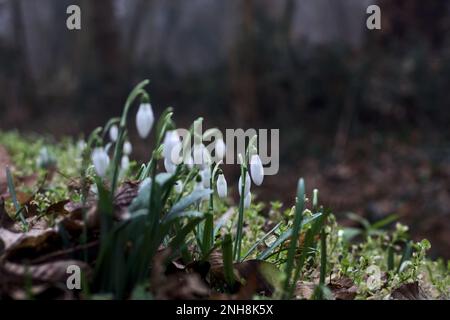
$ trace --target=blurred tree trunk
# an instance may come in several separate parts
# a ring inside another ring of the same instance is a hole
[[[256,77],[254,65],[256,54],[255,41],[256,43],[254,26],[255,24],[255,9],[253,0],[241,0],[241,8],[242,16],[238,33],[235,44],[231,51],[229,63],[230,65],[230,84],[232,100],[231,101],[231,108],[238,126],[241,126],[256,118],[257,98]]]
[[[127,88],[121,88],[121,84],[126,83],[128,78],[127,69],[128,64],[121,49],[120,34],[115,16],[113,0],[105,0],[101,1],[85,1],[83,5],[89,9],[83,12],[88,12],[89,26],[92,30],[89,30],[91,46],[94,50],[93,63],[89,65],[95,71],[94,78],[98,80],[101,99],[99,102],[104,110],[116,111],[120,109],[122,104],[122,99]]]
[[[25,123],[30,115],[26,110],[30,110],[30,106],[34,104],[35,100],[34,89],[34,84],[30,76],[31,73],[26,55],[26,51],[25,29],[23,20],[23,16],[21,0],[16,0],[11,2],[12,21],[14,33],[13,38],[13,57],[14,61],[10,61],[11,65],[13,69],[11,73],[12,75],[11,81],[7,83],[12,87],[8,89],[4,88],[10,96],[9,100],[11,104],[7,110],[10,110],[10,115],[6,116],[13,123]]]

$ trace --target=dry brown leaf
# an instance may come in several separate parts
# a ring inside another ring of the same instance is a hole
[[[209,296],[209,289],[198,273],[177,273],[169,275],[165,275],[165,261],[170,255],[170,249],[160,251],[154,258],[152,271],[150,276],[152,292],[156,300],[173,300],[171,299],[184,300],[201,299]]]
[[[314,291],[316,285],[312,282],[308,282],[298,281],[296,287],[295,292],[294,294],[297,299],[306,299],[310,300],[313,295]]]
[[[59,234],[53,229],[48,229],[42,230],[38,229],[34,229],[24,233],[17,233],[4,229],[0,229],[0,237],[5,245],[5,252],[1,260],[18,261],[25,259],[30,260],[43,254],[46,254],[60,247],[61,241]]]
[[[259,260],[247,260],[239,263],[234,263],[234,273],[237,284],[234,290],[239,291],[242,287],[242,285],[246,284],[252,277],[256,277],[256,286],[254,294],[257,293],[268,296],[272,295],[275,288],[268,277],[268,272],[270,273],[277,268],[268,262]],[[225,284],[225,278],[224,274],[223,263],[218,252],[214,258],[210,257],[211,268],[210,273],[211,284],[221,285]],[[269,277],[273,277],[272,273]]]
[[[328,285],[328,286],[336,300],[353,300],[356,296],[357,292],[357,288],[356,286],[350,278],[346,277],[342,277],[337,279],[333,279]]]
[[[68,275],[67,270],[69,266],[74,265],[79,266],[83,274],[89,277],[90,275],[90,267],[84,262],[77,260],[61,260],[53,262],[34,265],[26,265],[10,262],[6,262],[1,266],[3,274],[10,277],[25,281],[28,276],[33,282],[56,283],[61,283],[65,285]]]
[[[410,283],[404,284],[399,287],[393,291],[391,295],[393,299],[398,300],[429,300],[430,298],[423,290],[417,281],[413,283]]]

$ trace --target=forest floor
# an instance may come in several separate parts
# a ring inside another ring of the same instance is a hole
[[[447,161],[432,162],[414,147],[395,147],[396,153],[390,153],[388,148],[376,156],[362,143],[353,145],[352,156],[338,165],[322,167],[312,160],[305,159],[300,166],[309,185],[320,189],[321,199],[328,207],[370,213],[367,220],[352,214],[343,225],[331,215],[326,229],[327,237],[329,277],[325,279],[327,286],[317,297],[317,291],[321,269],[320,250],[313,254],[302,279],[295,286],[295,298],[360,299],[448,299],[450,281],[449,266],[444,259],[428,260],[424,255],[430,248],[429,240],[439,243],[435,257],[445,257],[448,242],[447,222],[449,167]],[[75,258],[80,259],[81,251],[97,252],[99,240],[95,230],[86,248],[76,240],[80,233],[79,199],[74,192],[79,187],[76,144],[68,140],[51,145],[58,162],[58,169],[50,174],[36,170],[36,159],[43,146],[50,146],[48,141],[40,138],[24,139],[16,134],[0,134],[0,168],[11,167],[17,190],[17,199],[26,209],[25,221],[31,229],[24,230],[20,220],[14,221],[14,210],[5,170],[0,173],[0,194],[7,201],[1,203],[0,232],[0,296],[17,299],[30,298],[88,298],[87,292],[74,294],[54,285],[66,274],[65,269]],[[285,261],[282,254],[260,258],[271,248],[277,236],[281,239],[292,221],[292,199],[280,198],[288,206],[283,206],[279,200],[269,203],[265,200],[277,200],[266,189],[279,188],[277,193],[289,184],[296,185],[292,174],[285,179],[277,176],[279,185],[273,186],[273,179],[268,178],[258,195],[258,199],[246,213],[244,248],[253,253],[244,261],[234,264],[235,271],[243,281],[238,287],[225,289],[222,253],[211,254],[207,268],[198,260],[190,262],[177,257],[165,270],[161,262],[164,257],[156,258],[151,280],[159,286],[136,288],[131,296],[138,299],[153,298],[169,299],[180,298],[238,299],[271,296],[278,285],[278,270],[284,269]],[[116,196],[115,205],[121,213],[138,196],[137,183],[124,181]],[[218,211],[226,217],[236,209],[229,201],[218,206]],[[374,265],[380,271],[378,284],[371,283],[371,274],[365,269]],[[266,240],[261,241],[278,220],[288,222]],[[410,242],[405,221],[411,222],[415,242]],[[64,239],[56,227],[62,224],[72,240]],[[91,272],[95,266],[95,258],[86,264],[78,262]],[[431,212],[439,212],[435,215],[411,216],[410,212]],[[316,213],[308,211],[305,216],[313,219]],[[384,229],[399,220],[403,223]],[[298,240],[302,243],[307,240],[303,236]],[[420,233],[413,229],[421,225]]]

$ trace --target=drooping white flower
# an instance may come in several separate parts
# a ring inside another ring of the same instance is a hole
[[[109,130],[109,135],[112,142],[116,142],[118,138],[119,129],[118,129],[117,125],[112,125]]]
[[[152,108],[150,103],[141,103],[139,107],[138,111],[136,115],[136,124],[139,135],[142,138],[146,138],[148,135],[153,125],[154,121],[154,116]]]
[[[218,160],[222,160],[224,158],[226,151],[226,146],[222,138],[218,139],[215,145],[215,156]]]
[[[254,183],[258,186],[262,184],[264,177],[264,169],[259,155],[254,154],[256,155],[252,155],[250,162],[250,170],[252,179]]]
[[[98,175],[98,176],[102,177],[105,175],[109,165],[110,160],[108,155],[105,150],[101,147],[98,147],[93,150],[91,157],[95,170]]]
[[[123,155],[121,159],[121,166],[122,170],[126,171],[127,170],[129,169],[129,157],[127,155]]]
[[[244,200],[244,208],[247,209],[250,207],[252,195],[251,192],[248,192],[245,197]]]
[[[126,155],[130,155],[132,151],[132,146],[130,142],[129,141],[125,141],[123,147],[123,153]]]
[[[176,181],[176,182],[174,186],[175,190],[176,193],[180,194],[182,192],[183,188],[183,182],[180,180]]]
[[[244,196],[248,194],[250,191],[251,184],[251,180],[249,175],[247,171],[246,173],[245,180],[245,185]],[[239,179],[238,187],[239,195],[242,196],[241,192],[242,188],[242,175]]]
[[[210,188],[210,185],[211,173],[209,168],[206,168],[201,171],[200,172],[200,176],[201,174],[202,181],[204,188]]]
[[[181,145],[180,138],[176,130],[171,130],[173,131],[167,131],[164,138],[163,145],[163,154],[164,158],[169,159],[170,159],[172,163],[178,163],[181,149]]]
[[[173,174],[176,170],[176,165],[173,163],[172,162],[169,158],[165,158],[164,161],[164,166],[166,170],[168,173],[172,173]]]
[[[227,183],[225,178],[223,174],[219,174],[219,175],[216,182],[217,192],[220,198],[226,198],[227,196]]]
[[[194,164],[200,168],[204,169],[210,166],[211,162],[211,157],[208,150],[205,146],[204,144],[195,144],[193,150],[193,156]]]

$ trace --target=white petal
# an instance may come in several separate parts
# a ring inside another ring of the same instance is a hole
[[[247,193],[244,199],[244,208],[247,209],[250,207],[252,195],[250,191],[249,193]]]
[[[225,178],[223,174],[220,174],[217,179],[216,185],[217,189],[217,192],[220,198],[226,198],[227,196],[227,183]]]
[[[99,147],[100,148],[95,148],[92,153],[92,161],[94,165],[94,167],[98,176],[102,177],[105,175],[109,165],[109,158],[107,154],[103,148]]]
[[[167,131],[164,138],[163,145],[163,154],[164,158],[166,158],[171,159],[173,163],[174,162],[172,158],[172,152],[175,146],[176,146],[180,143],[180,139],[178,134],[176,130],[171,130],[173,131]]]
[[[146,138],[148,135],[153,125],[154,121],[154,116],[151,105],[148,103],[142,103],[140,106],[138,111],[136,115],[136,124],[139,135],[142,138]]]
[[[226,151],[226,146],[223,140],[224,139],[220,139],[216,142],[215,147],[215,155],[216,159],[221,160],[224,158]]]
[[[250,170],[252,179],[254,183],[258,186],[262,184],[264,177],[264,169],[260,158],[259,155],[252,155],[250,162]]]
[[[123,153],[126,155],[130,155],[132,151],[132,146],[130,142],[129,141],[125,141],[123,147]]]
[[[200,172],[201,178],[202,176],[202,181],[204,188],[210,188],[210,185],[211,173],[209,168],[206,168]]]
[[[129,166],[129,157],[127,155],[123,155],[125,156],[122,156],[121,163],[121,168],[124,170],[128,170]]]
[[[164,160],[164,166],[167,172],[170,173],[174,173],[176,170],[176,165],[171,162],[170,159],[166,158]]]
[[[118,137],[118,133],[119,131],[117,125],[114,125],[110,127],[109,134],[110,138],[112,142],[116,142]]]
[[[250,177],[248,173],[249,172],[246,172],[245,183],[245,188],[244,193],[245,195],[249,193],[250,192],[251,182]],[[238,188],[239,194],[241,197],[242,183],[242,177],[240,177],[239,179]]]

